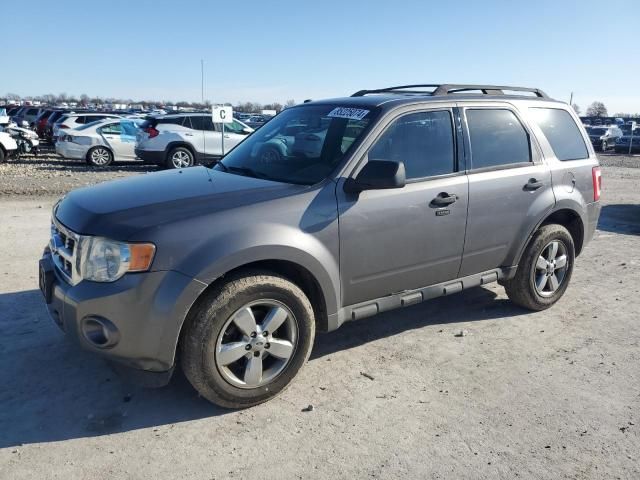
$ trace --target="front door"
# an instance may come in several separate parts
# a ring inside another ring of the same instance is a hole
[[[340,266],[342,281],[343,305],[349,305],[403,291],[422,287],[456,278],[459,270],[464,241],[468,193],[467,176],[458,167],[452,109],[407,112],[393,119],[367,152],[367,160],[384,159],[404,162],[407,176],[407,185],[400,189],[364,191],[357,195],[344,192],[339,182],[337,189],[339,208],[340,248]]]

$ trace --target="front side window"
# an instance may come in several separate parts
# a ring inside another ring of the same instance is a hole
[[[568,161],[588,158],[589,154],[581,133],[578,127],[569,112],[561,109],[547,108],[530,108],[529,111],[535,121],[547,139],[557,159],[561,161]]]
[[[364,136],[365,132],[373,123],[379,112],[378,107],[359,108],[330,105],[302,105],[284,110],[232,150],[215,169],[237,174],[261,178],[288,183],[311,185],[319,182],[328,177],[340,163],[351,148]]]
[[[449,111],[431,111],[404,115],[393,122],[371,148],[368,155],[369,160],[387,160],[402,161],[405,166],[406,176],[408,180],[454,173],[455,169],[454,143],[452,118]]]
[[[245,135],[244,128],[245,128],[242,124],[235,120],[230,123],[224,124],[224,131],[230,133],[240,134]],[[216,131],[222,131],[222,124],[215,124]]]
[[[514,113],[507,109],[466,109],[466,114],[471,150],[472,169],[477,169],[522,163],[531,161],[531,152],[528,134]]]

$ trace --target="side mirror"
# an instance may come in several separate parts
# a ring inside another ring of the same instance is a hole
[[[247,134],[249,134],[253,133],[253,130],[247,127],[243,127],[245,128],[242,128],[242,133]]]
[[[344,190],[348,193],[359,193],[365,190],[403,188],[406,183],[406,177],[404,163],[400,162],[385,160],[369,160],[356,177],[347,179],[344,185]]]

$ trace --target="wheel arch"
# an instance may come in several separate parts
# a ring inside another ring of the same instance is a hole
[[[194,160],[194,164],[196,164],[198,159],[197,154],[193,146],[185,141],[176,140],[169,142],[165,148],[165,162],[169,161],[169,155],[174,148],[183,147],[190,151],[192,155]]]
[[[516,266],[519,263],[521,258],[532,239],[534,234],[542,226],[550,224],[558,224],[564,226],[569,232],[574,242],[575,254],[576,258],[581,253],[584,243],[584,222],[579,212],[573,208],[563,207],[548,213],[533,229],[522,246],[518,254]]]
[[[245,263],[229,270],[217,278],[201,291],[188,310],[180,326],[174,352],[174,364],[184,337],[185,328],[191,312],[199,307],[200,303],[206,300],[211,291],[224,282],[231,276],[250,271],[260,271],[269,272],[280,276],[292,282],[302,290],[309,300],[313,309],[317,331],[328,331],[329,325],[325,293],[319,282],[310,270],[298,263],[288,260],[272,259],[270,260],[261,260]]]
[[[91,152],[97,148],[103,148],[107,150],[108,150],[112,157],[112,160],[115,160],[115,154],[112,148],[107,145],[100,144],[98,145],[94,145],[89,148],[85,156],[85,160],[88,161],[90,156]]]

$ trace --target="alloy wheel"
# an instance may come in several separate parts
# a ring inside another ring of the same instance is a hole
[[[563,242],[559,240],[553,240],[544,247],[535,261],[533,272],[533,280],[536,291],[540,296],[547,297],[552,296],[561,286],[565,278],[569,267],[568,263],[567,248]]]
[[[180,150],[175,152],[172,156],[172,163],[175,168],[184,168],[189,167],[191,163],[191,159],[188,153],[184,151]]]
[[[109,163],[109,158],[110,154],[106,149],[100,148],[95,148],[91,153],[91,160],[94,165],[101,166],[105,165]]]
[[[293,357],[297,345],[298,329],[296,320],[290,309],[276,300],[263,299],[250,303],[237,310],[226,322],[218,338],[215,353],[215,364],[223,378],[232,385],[241,388],[256,388],[270,383],[285,369]]]

